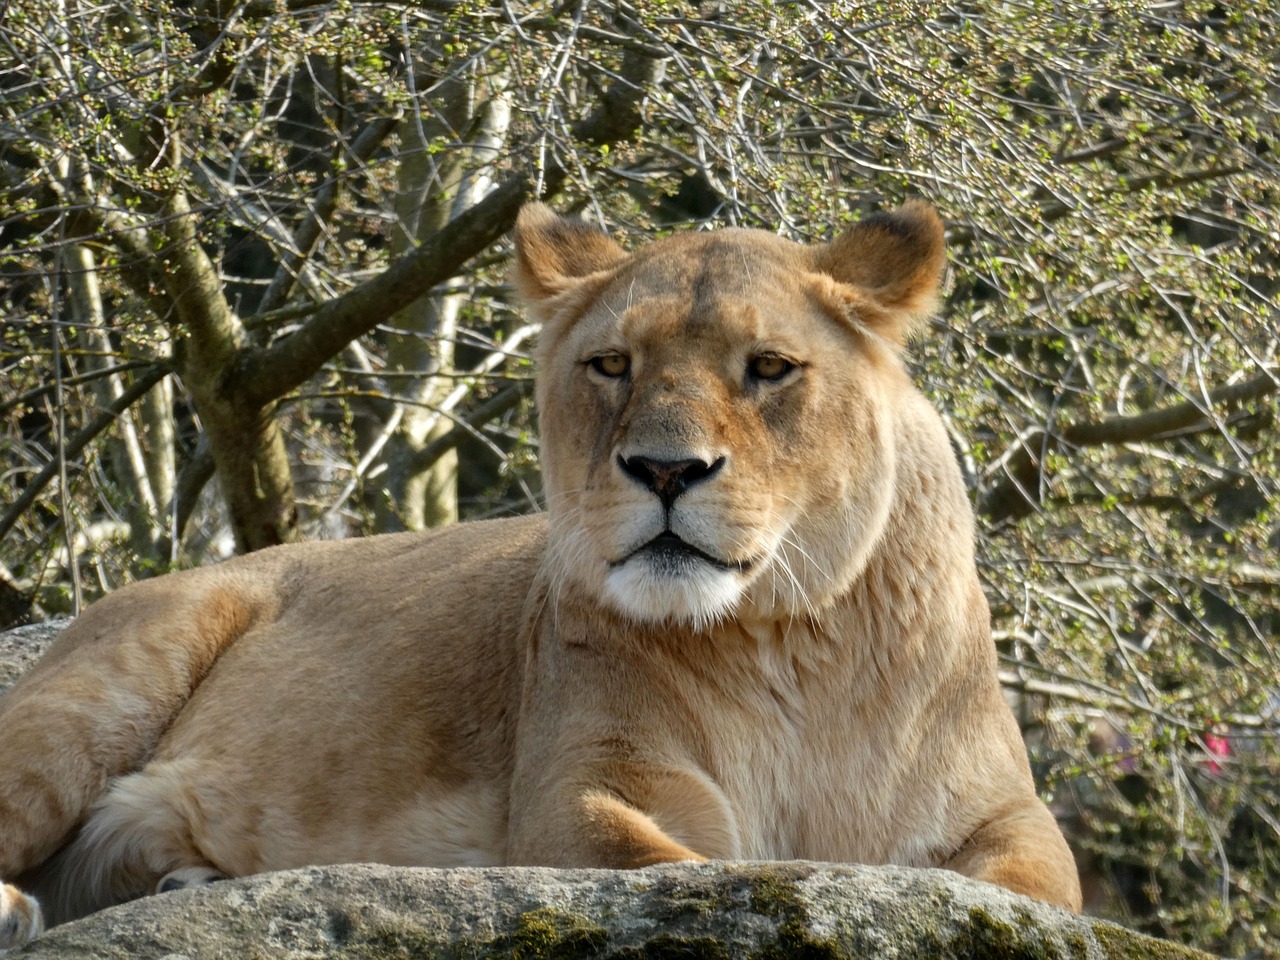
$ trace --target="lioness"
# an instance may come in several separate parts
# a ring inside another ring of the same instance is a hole
[[[972,515],[941,421],[903,372],[899,345],[933,306],[944,255],[942,226],[930,206],[912,202],[893,214],[870,217],[830,244],[804,247],[760,231],[733,229],[671,236],[629,255],[602,232],[532,204],[517,223],[516,285],[542,326],[538,391],[547,515],[464,524],[436,531],[282,547],[136,584],[94,604],[0,703],[0,873],[41,896],[54,923],[151,891],[300,865],[353,861],[435,866],[525,864],[627,868],[673,860],[790,858],[942,866],[1077,910],[1081,897],[1071,852],[1035,790],[1018,730],[997,684],[988,613],[974,565]],[[27,941],[42,925],[35,899],[6,886],[0,896],[0,946]]]

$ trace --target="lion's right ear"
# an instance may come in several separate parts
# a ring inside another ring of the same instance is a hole
[[[520,294],[529,305],[534,308],[573,287],[578,280],[612,267],[627,256],[626,252],[603,232],[585,222],[561,217],[541,203],[529,203],[523,207],[516,222],[515,235],[516,258],[513,279]]]

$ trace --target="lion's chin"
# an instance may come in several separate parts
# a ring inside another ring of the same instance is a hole
[[[741,598],[745,587],[744,576],[739,572],[716,567],[710,563],[691,558],[677,565],[647,556],[638,556],[611,569],[605,580],[605,596],[621,613],[638,621],[653,623],[670,622],[689,624],[697,628],[708,626],[728,615]]]

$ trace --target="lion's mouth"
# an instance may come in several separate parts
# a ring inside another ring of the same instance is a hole
[[[746,571],[751,565],[751,561],[727,561],[711,555],[687,542],[668,530],[640,546],[619,560],[610,562],[610,568],[617,568],[640,556],[649,558],[665,571],[676,573],[688,567],[691,562],[700,561],[725,571]]]

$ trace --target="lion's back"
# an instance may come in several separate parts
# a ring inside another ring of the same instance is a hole
[[[272,582],[279,607],[224,652],[162,743],[157,755],[183,755],[188,727],[200,739],[211,729],[243,728],[231,737],[252,740],[254,729],[275,716],[322,727],[334,717],[361,718],[356,726],[367,747],[413,739],[412,726],[438,731],[488,721],[483,714],[517,696],[523,658],[520,637],[527,597],[541,558],[545,524],[539,516],[460,524],[427,533],[393,534],[355,540],[287,547],[227,564],[227,572],[248,584],[260,578]],[[274,695],[263,698],[263,680],[268,679]],[[423,763],[405,751],[404,762]]]

